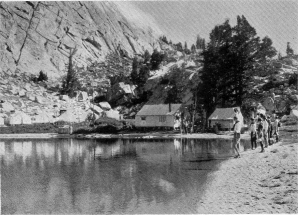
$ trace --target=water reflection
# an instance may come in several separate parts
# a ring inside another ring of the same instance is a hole
[[[219,161],[206,162],[211,159],[225,158],[233,155],[231,141],[219,140],[188,140],[184,139],[164,140],[146,140],[142,141],[118,139],[112,140],[84,140],[63,139],[59,140],[5,141],[0,142],[0,147],[2,183],[2,213],[133,213],[200,213],[196,210],[203,187],[206,182],[207,173],[215,169]],[[245,150],[245,144],[241,145]]]

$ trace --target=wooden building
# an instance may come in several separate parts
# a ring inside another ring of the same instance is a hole
[[[135,121],[135,126],[139,128],[152,128],[157,127],[169,129],[173,129],[175,124],[178,119],[177,118],[180,114],[180,109],[182,104],[159,104],[157,105],[144,105],[142,109],[136,114]]]

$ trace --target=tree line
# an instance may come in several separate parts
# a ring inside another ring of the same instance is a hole
[[[272,40],[267,36],[262,39],[258,38],[255,28],[252,27],[244,16],[237,16],[237,22],[235,26],[231,26],[228,19],[223,24],[215,26],[215,27],[210,34],[210,40],[202,54],[203,58],[203,70],[201,76],[202,83],[198,86],[198,101],[203,104],[208,116],[212,113],[216,107],[221,107],[242,106],[243,100],[248,92],[249,83],[252,81],[252,76],[257,74],[259,66],[269,64],[271,58],[275,56],[277,52],[275,48],[272,45]]]

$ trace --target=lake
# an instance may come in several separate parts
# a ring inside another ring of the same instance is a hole
[[[16,214],[80,213],[88,214],[101,213],[107,214],[122,213],[156,213],[179,213],[200,213],[197,209],[200,200],[208,183],[207,178],[208,174],[217,169],[220,162],[234,155],[231,140],[166,139],[152,140],[113,139],[89,140],[64,139],[50,139],[46,140],[0,140],[1,172],[1,208],[3,214]],[[241,141],[241,150],[247,150],[251,144],[246,141]]]

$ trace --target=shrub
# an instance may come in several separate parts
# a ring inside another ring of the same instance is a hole
[[[288,82],[290,86],[291,85],[298,86],[298,80],[297,76],[298,76],[297,74],[292,74],[294,75],[290,75],[292,76],[290,77]]]

